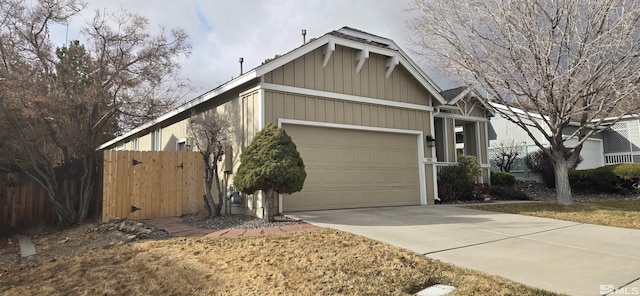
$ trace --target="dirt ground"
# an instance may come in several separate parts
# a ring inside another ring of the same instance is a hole
[[[36,249],[37,253],[36,260],[42,262],[54,261],[63,257],[70,257],[85,254],[144,239],[160,239],[169,237],[167,232],[142,225],[136,221],[124,220],[113,220],[105,223],[94,223],[90,222],[64,229],[50,228],[36,232],[32,231],[23,234],[30,238]],[[18,235],[0,238],[0,274],[16,264],[20,263]]]
[[[76,255],[16,265],[8,269],[0,278],[0,294],[5,295],[234,295],[410,295],[428,286],[438,283],[453,285],[458,288],[452,295],[555,295],[548,292],[528,287],[497,277],[459,268],[404,250],[362,237],[330,229],[315,229],[308,231],[252,237],[222,238],[175,238],[155,240],[142,240]],[[56,246],[74,242],[71,238],[66,242],[59,241],[61,236],[48,242]],[[86,229],[77,234],[87,236]]]
[[[63,257],[71,257],[100,250],[107,249],[136,241],[148,239],[159,239],[168,238],[169,234],[163,231],[136,221],[121,219],[117,219],[104,223],[89,222],[62,230],[53,228],[32,232],[22,233],[29,236],[36,248],[38,261],[43,262],[53,261]],[[204,211],[199,213],[189,214],[182,217],[183,222],[194,227],[209,229],[241,228],[246,229],[264,227],[282,226],[302,223],[303,222],[282,216],[275,217],[274,222],[264,223],[262,219],[243,215],[226,215],[219,217],[209,217]],[[0,237],[0,276],[10,267],[20,262],[19,247],[17,235],[12,235],[8,237]]]

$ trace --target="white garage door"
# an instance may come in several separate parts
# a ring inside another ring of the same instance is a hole
[[[420,204],[417,140],[415,135],[308,126],[294,125],[282,125],[292,138],[305,163],[307,178],[301,192],[283,196],[283,211],[295,211],[383,206],[412,205]]]
[[[581,151],[581,155],[583,160],[577,167],[578,170],[585,169],[590,169],[599,167],[604,165],[604,154],[603,141],[596,139],[589,139],[583,143],[583,147]],[[567,141],[567,147],[573,147],[576,141],[572,139]]]

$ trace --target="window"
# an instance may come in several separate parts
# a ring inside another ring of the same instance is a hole
[[[139,149],[139,138],[134,138],[133,140],[132,138],[131,145],[131,150],[136,151]]]
[[[190,151],[190,147],[189,147],[187,139],[181,139],[176,141],[176,151]]]
[[[154,151],[159,151],[162,149],[161,146],[161,129],[159,129],[157,130],[152,132],[151,135],[151,150]]]

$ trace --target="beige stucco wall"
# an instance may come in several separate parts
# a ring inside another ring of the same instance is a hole
[[[336,45],[336,49],[329,60],[326,66],[322,66],[323,54],[323,46],[263,76],[264,82],[358,96],[425,105],[431,105],[431,94],[405,69],[400,65],[396,66],[389,78],[385,78],[387,57],[371,52],[359,73],[355,73],[356,61],[355,57],[358,50]]]
[[[176,151],[176,143],[180,140],[185,139],[189,137],[188,132],[188,125],[189,119],[186,119],[162,128],[161,137],[161,143],[162,151]]]
[[[146,134],[139,137],[138,151],[150,151],[151,149],[151,136],[150,134]]]

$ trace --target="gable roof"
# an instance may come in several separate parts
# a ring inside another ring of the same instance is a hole
[[[456,88],[445,90],[441,92],[440,93],[442,97],[446,100],[448,104],[453,104],[466,95],[470,90],[471,89],[467,86],[461,86]]]
[[[455,105],[457,102],[471,96],[471,100],[475,100],[479,102],[485,110],[487,110],[491,116],[495,116],[495,111],[493,107],[487,104],[484,100],[480,99],[480,94],[473,87],[469,85],[470,86],[461,86],[456,88],[445,90],[440,92],[441,96],[445,99],[448,105]]]
[[[441,90],[416,63],[411,60],[408,56],[393,40],[345,26],[338,30],[332,31],[318,38],[313,39],[302,45],[269,62],[256,67],[237,77],[181,105],[174,109],[99,146],[97,150],[105,149],[121,141],[132,137],[161,123],[177,116],[184,116],[196,107],[210,101],[231,90],[256,80],[260,77],[312,51],[322,47],[335,49],[335,44],[364,51],[379,54],[387,57],[391,60],[405,67],[410,74],[424,87],[429,91],[438,102],[445,105],[446,101],[440,94]]]
[[[444,105],[445,101],[440,94],[441,89],[436,85],[420,67],[411,60],[408,56],[393,40],[348,27],[344,27],[338,30],[330,32],[318,38],[314,39],[274,60],[251,70],[246,74],[255,73],[255,77],[259,77],[268,73],[320,47],[333,47],[337,45],[364,50],[391,58],[397,58],[399,63],[403,65],[411,75],[419,81],[421,85],[427,89],[433,96],[438,101]]]

